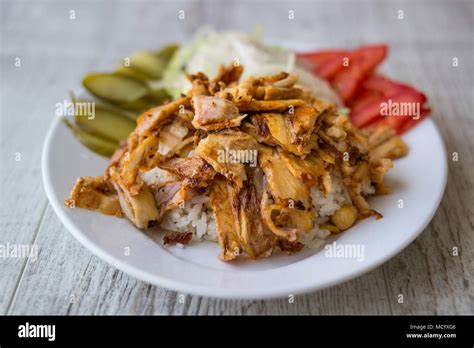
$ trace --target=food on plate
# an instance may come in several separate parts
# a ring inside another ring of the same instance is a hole
[[[79,110],[75,113],[75,124],[88,133],[100,137],[115,141],[117,144],[122,140],[128,137],[135,127],[135,122],[127,117],[123,114],[115,110],[99,105],[95,105],[93,122],[88,117]],[[114,127],[111,127],[112,123]]]
[[[126,139],[134,128],[137,114],[168,101],[172,100],[162,83],[163,73],[174,53],[179,47],[173,44],[164,47],[157,52],[149,51],[142,51],[124,59],[114,72],[108,73],[91,73],[86,75],[83,80],[83,85],[93,98],[77,99],[73,96],[72,101],[75,106],[75,116],[74,121],[67,121],[66,124],[78,140],[92,151],[105,156],[111,156],[118,147],[120,141]],[[83,115],[77,105],[85,102],[94,104],[94,122],[89,122],[90,115]]]
[[[347,113],[352,123],[360,128],[373,127],[380,122],[396,130],[398,134],[403,134],[429,115],[430,109],[426,106],[427,98],[423,93],[408,85],[394,81],[377,73],[377,67],[387,58],[388,48],[385,44],[368,45],[353,50],[335,49],[296,53],[279,47],[263,44],[259,35],[239,32],[216,32],[208,29],[202,31],[188,44],[179,46],[175,44],[168,45],[157,51],[141,51],[123,59],[115,71],[108,73],[92,73],[85,76],[82,84],[94,99],[88,101],[96,103],[96,108],[105,108],[111,117],[104,117],[100,129],[124,129],[121,114],[135,121],[137,115],[151,108],[179,98],[191,88],[198,90],[206,87],[202,84],[192,82],[199,79],[200,73],[225,83],[231,80],[237,80],[235,76],[222,74],[237,74],[243,81],[250,76],[259,77],[273,75],[285,71],[299,78],[298,83],[318,98],[330,102],[339,107],[340,113]],[[119,146],[115,135],[120,134],[122,140],[126,138],[122,132],[114,132],[112,139],[108,136],[96,131],[98,127],[87,127],[87,122],[76,116],[75,123],[69,122],[68,126],[72,132],[86,147],[99,154],[109,156]],[[257,93],[263,100],[258,103],[252,102],[246,106],[250,112],[253,108],[274,107],[275,100],[284,100],[277,103],[285,103],[287,99],[297,100],[302,94],[302,88],[288,88],[283,85],[289,81],[282,81],[279,85],[259,87]],[[388,118],[381,109],[384,104],[402,106]],[[218,68],[231,61],[237,66],[246,66],[245,71],[237,69],[230,72]],[[267,123],[274,130],[282,130],[278,125],[281,119],[270,117]],[[209,130],[217,125],[204,125],[205,120],[196,119],[204,130]],[[275,138],[283,143],[288,135],[284,131]],[[410,104],[418,106],[417,110],[402,107]],[[262,123],[266,116],[262,116],[256,122]],[[238,119],[222,122],[239,123]],[[296,146],[286,144],[287,148]]]
[[[430,110],[425,104],[427,100],[426,96],[411,86],[394,81],[377,73],[376,68],[386,57],[388,50],[387,45],[371,45],[352,50],[326,50],[311,52],[303,52],[298,54],[299,59],[307,64],[310,70],[330,83],[343,101],[351,109],[350,120],[358,127],[370,127],[380,122],[394,129],[400,134],[405,132],[417,124],[429,114]],[[401,110],[397,110],[390,115],[384,115],[383,110],[383,104],[401,106]],[[416,106],[415,110],[409,106]]]
[[[68,207],[96,210],[104,214],[127,218],[137,228],[145,230],[158,226],[165,231],[163,243],[182,245],[203,240],[218,242],[221,248],[220,258],[225,262],[244,257],[254,259],[270,256],[279,251],[291,254],[308,247],[319,247],[330,234],[345,231],[362,219],[370,217],[381,218],[381,214],[370,207],[366,197],[375,194],[386,194],[390,191],[383,181],[386,172],[393,166],[392,160],[407,155],[408,147],[393,129],[381,123],[371,128],[357,129],[347,116],[339,113],[337,105],[326,99],[320,99],[314,90],[300,83],[295,73],[277,71],[267,75],[253,76],[246,74],[245,66],[233,62],[219,67],[212,79],[202,72],[186,73],[189,90],[171,101],[143,112],[137,119],[136,127],[115,152],[103,176],[79,178],[65,203]]]
[[[101,73],[94,74],[88,74],[83,81],[84,86],[93,94],[100,98],[113,102],[131,102],[139,99],[145,96],[148,92],[148,88],[146,84],[140,80],[125,75]]]
[[[85,146],[96,153],[105,156],[111,156],[115,151],[119,145],[118,142],[108,139],[96,136],[83,130],[74,123],[67,121],[65,121],[66,126],[70,129],[74,136]]]
[[[273,45],[267,45],[263,43],[259,35],[232,31],[217,32],[212,30],[203,30],[189,43],[180,47],[174,53],[164,73],[163,78],[164,85],[168,93],[176,100],[182,93],[186,93],[192,85],[186,74],[196,74],[200,72],[210,77],[218,76],[220,66],[232,62],[237,65],[245,67],[241,77],[242,81],[251,76],[257,77],[275,75],[283,70],[299,77],[299,83],[312,91],[315,96],[327,100],[341,106],[340,99],[327,82],[312,73],[296,60],[296,53]]]

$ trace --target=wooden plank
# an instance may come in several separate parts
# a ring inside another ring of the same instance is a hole
[[[430,49],[424,56],[413,55],[406,73],[410,75],[416,85],[426,85],[425,90],[430,91],[430,103],[433,109],[432,117],[439,126],[446,144],[448,159],[449,175],[444,198],[438,211],[428,228],[406,252],[411,251],[406,257],[398,257],[384,267],[390,278],[392,299],[402,293],[406,299],[402,305],[395,301],[394,314],[413,314],[413,304],[417,309],[419,314],[473,314],[474,304],[472,290],[474,279],[472,271],[474,260],[470,251],[474,246],[472,227],[474,223],[474,207],[466,202],[474,202],[474,177],[465,170],[474,167],[474,141],[471,133],[474,128],[472,97],[473,93],[472,78],[473,62],[469,57],[473,50],[468,46],[462,47],[447,47],[436,50]],[[454,55],[460,57],[460,65],[456,67],[451,66]],[[459,153],[459,162],[452,161],[453,151]],[[453,255],[454,246],[460,251],[458,256]]]
[[[0,245],[16,247],[33,244],[47,204],[47,200],[42,191],[42,186],[40,169],[41,147],[44,133],[48,127],[48,122],[40,122],[41,115],[34,111],[40,109],[49,110],[51,105],[47,98],[47,91],[30,83],[31,79],[40,81],[43,73],[53,73],[52,67],[46,65],[42,71],[35,67],[21,49],[7,50],[7,42],[14,36],[19,39],[23,39],[10,27],[11,21],[20,20],[20,12],[26,9],[26,4],[19,4],[15,6],[2,1],[2,16],[1,20],[2,44],[2,52],[0,58],[1,71],[0,84],[1,95],[0,110],[1,115],[0,122],[1,137],[0,198]],[[0,258],[0,272],[2,279],[0,283],[0,313],[7,313],[12,298],[27,262],[27,257]],[[15,66],[15,61],[17,57],[21,59],[19,67]],[[13,16],[6,16],[6,11]],[[30,81],[24,84],[19,81]],[[45,64],[44,60],[39,64]]]

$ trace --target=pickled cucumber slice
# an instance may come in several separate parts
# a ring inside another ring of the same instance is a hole
[[[158,51],[155,52],[155,55],[166,62],[166,64],[170,61],[173,55],[177,50],[179,47],[179,45],[174,43],[175,44],[169,44],[163,47]]]
[[[134,69],[130,66],[118,66],[116,70],[115,69],[115,74],[123,75],[131,77],[142,81],[148,83],[149,79],[151,78],[147,75],[138,70]]]
[[[148,95],[144,97],[137,100],[125,103],[117,103],[115,104],[118,108],[126,110],[133,111],[134,112],[136,117],[135,118],[139,116],[139,114],[157,105],[149,99]]]
[[[130,62],[130,67],[134,70],[136,70],[146,75],[151,79],[158,79],[162,78],[163,73],[167,63],[164,58],[162,58],[148,51],[140,51],[131,57]]]
[[[155,104],[155,106],[163,104],[166,100],[171,100],[171,97],[164,88],[159,88],[161,89],[157,89],[151,90],[147,96],[147,99],[151,102]]]
[[[135,123],[126,116],[122,114],[103,106],[95,104],[94,115],[81,115],[76,108],[75,122],[80,128],[88,133],[99,136],[99,137],[118,142],[128,137],[135,127]]]
[[[147,84],[140,80],[132,77],[118,74],[108,73],[90,73],[83,80],[83,85],[89,92],[98,97],[108,101],[119,103],[125,103],[134,101],[146,95],[149,91]]]
[[[109,157],[113,154],[118,147],[119,146],[118,142],[113,141],[104,139],[93,135],[86,132],[73,123],[66,120],[64,120],[67,127],[71,130],[73,134],[81,143],[92,151],[98,154]]]
[[[128,76],[147,82],[161,78],[166,67],[174,53],[179,47],[177,44],[170,44],[155,52],[143,51],[136,53],[129,61],[130,65],[128,66],[123,63],[115,70],[115,73]]]

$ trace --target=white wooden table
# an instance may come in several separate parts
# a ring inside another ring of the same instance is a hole
[[[0,258],[0,313],[17,314],[439,314],[473,314],[474,186],[474,112],[473,108],[474,2],[470,0],[448,1],[346,1],[335,2],[203,1],[190,2],[166,1],[9,1],[1,0],[1,150],[0,173],[1,184],[0,243],[35,244],[40,248],[37,261],[25,258]],[[188,296],[184,304],[177,301],[178,293],[143,283],[111,267],[80,245],[59,222],[48,203],[42,187],[40,158],[43,141],[54,114],[54,105],[66,98],[68,90],[77,87],[86,71],[111,69],[121,57],[143,48],[157,48],[163,43],[188,39],[203,24],[211,24],[220,29],[254,30],[256,23],[264,27],[265,37],[311,42],[322,47],[345,47],[370,42],[388,42],[392,52],[382,69],[391,76],[413,84],[428,93],[433,111],[432,117],[439,126],[449,154],[458,153],[459,161],[449,160],[449,177],[446,193],[437,214],[421,236],[396,257],[371,272],[351,281],[317,292],[297,297],[293,304],[284,299],[263,301],[236,301]],[[179,10],[184,10],[185,20],[178,19]],[[458,247],[459,255],[452,256],[453,247]],[[453,57],[458,59],[458,67],[453,66]],[[294,11],[294,19],[289,19],[289,11]],[[400,293],[404,299],[403,304],[398,301]]]

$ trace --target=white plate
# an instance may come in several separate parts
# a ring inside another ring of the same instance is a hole
[[[94,154],[80,144],[58,117],[52,126],[45,141],[42,164],[44,186],[51,205],[62,222],[80,242],[95,254],[117,268],[135,277],[150,283],[187,293],[227,298],[266,298],[306,292],[326,287],[355,277],[381,264],[402,250],[421,233],[432,218],[440,202],[445,186],[447,173],[445,150],[440,136],[433,122],[428,118],[403,137],[411,149],[408,156],[395,162],[395,167],[387,176],[386,181],[392,190],[391,195],[376,197],[370,200],[371,206],[385,216],[382,220],[367,219],[357,223],[354,227],[340,235],[336,243],[364,247],[364,261],[359,261],[353,258],[329,258],[324,250],[317,252],[308,250],[291,256],[276,255],[266,259],[228,263],[218,260],[219,245],[209,242],[197,243],[184,248],[166,247],[139,231],[125,219],[119,219],[80,209],[70,209],[63,206],[63,201],[68,195],[77,177],[91,175],[101,175],[107,164],[107,159]],[[399,208],[399,200],[403,200],[403,208]]]
[[[81,209],[70,209],[62,205],[78,176],[102,175],[109,160],[91,152],[76,140],[58,117],[53,123],[44,143],[42,163],[43,180],[47,196],[54,210],[67,229],[88,249],[113,266],[143,281],[186,293],[225,298],[266,298],[284,296],[312,291],[330,286],[358,276],[385,262],[410,244],[430,222],[440,202],[446,185],[447,169],[445,149],[440,135],[433,121],[429,118],[403,136],[410,148],[408,156],[395,162],[395,167],[388,174],[386,180],[392,191],[390,195],[375,197],[370,200],[370,205],[385,216],[382,220],[366,219],[357,223],[354,227],[340,235],[336,241],[339,246],[352,246],[363,252],[363,260],[349,257],[332,257],[324,250],[306,250],[291,256],[278,254],[266,259],[225,263],[217,259],[220,249],[217,244],[209,242],[195,243],[182,249],[175,246],[165,247],[160,243],[162,236],[149,236],[138,230],[125,219],[120,219]],[[403,208],[398,207],[403,201]]]

